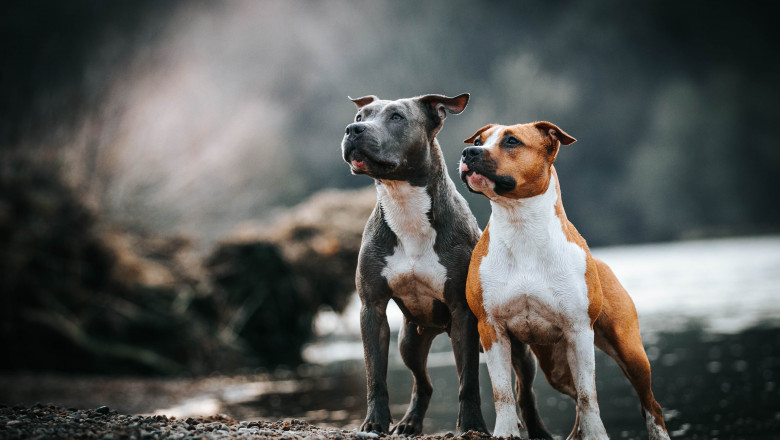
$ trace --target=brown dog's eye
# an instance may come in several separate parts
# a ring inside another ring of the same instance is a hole
[[[514,137],[509,137],[506,142],[509,145],[517,145],[520,143],[518,139]]]
[[[357,115],[355,119],[358,122],[362,121],[362,115]]]
[[[480,138],[478,138],[474,140],[474,146],[481,146],[482,144],[482,142]]]

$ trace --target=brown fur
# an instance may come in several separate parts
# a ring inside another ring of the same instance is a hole
[[[483,256],[487,254],[488,247],[490,238],[489,237],[488,224],[476,246],[472,254],[466,284],[466,295],[469,306],[476,317],[478,321],[478,329],[482,345],[485,350],[489,350],[493,343],[497,341],[496,330],[486,321],[487,315],[483,305],[483,292],[479,273],[479,269]]]
[[[601,312],[603,301],[602,289],[596,265],[585,240],[578,232],[571,222],[569,222],[562,205],[560,185],[559,183],[556,189],[557,193],[557,200],[555,208],[556,215],[560,220],[563,231],[566,236],[568,241],[574,243],[584,250],[586,254],[586,271],[585,275],[589,302],[588,314],[591,320],[591,328]],[[551,174],[559,182],[555,168],[551,166]]]
[[[587,243],[568,219],[562,205],[560,188],[558,184],[558,197],[555,210],[567,239],[584,250],[586,254],[586,279],[589,303],[588,312],[595,335],[595,345],[614,358],[636,390],[643,408],[650,412],[658,425],[665,429],[661,407],[654,398],[651,388],[650,365],[642,344],[636,310],[630,297],[607,265],[591,255]],[[517,187],[501,196],[516,199],[530,197],[544,193],[548,188],[552,175],[557,179],[557,174],[553,166],[560,144],[568,145],[576,140],[549,122],[537,122],[507,127],[491,124],[482,128],[464,142],[472,143],[479,138],[482,142],[500,129],[499,140],[509,134],[521,141],[523,146],[508,148],[493,146],[484,150],[485,160],[496,161],[496,175],[511,176],[517,181]],[[496,340],[496,331],[486,320],[486,314],[482,301],[482,289],[479,273],[479,267],[488,250],[489,235],[487,227],[472,255],[467,284],[468,303],[479,320],[479,330],[484,348],[488,350]],[[530,345],[546,378],[553,388],[576,399],[573,378],[566,359],[565,346],[561,343],[552,345]]]

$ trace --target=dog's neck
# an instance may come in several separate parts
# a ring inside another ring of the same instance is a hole
[[[557,177],[555,173],[551,172],[549,184],[545,192],[539,195],[527,198],[517,199],[498,198],[491,200],[492,213],[490,220],[490,226],[491,240],[495,239],[505,241],[507,245],[516,246],[520,242],[543,244],[548,241],[550,228],[560,228],[561,223],[556,206],[560,204]]]
[[[457,191],[448,176],[448,172],[444,158],[437,140],[434,138],[430,147],[429,162],[420,165],[427,170],[422,176],[411,181],[385,180],[377,180],[377,194],[379,203],[384,207],[391,203],[403,203],[409,196],[410,190],[418,194],[418,203],[423,202],[423,195],[427,193],[428,202],[419,208],[426,209],[425,215],[435,207],[440,207],[448,202],[448,195],[450,191]]]

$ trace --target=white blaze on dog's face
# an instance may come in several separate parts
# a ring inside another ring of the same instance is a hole
[[[501,198],[518,199],[531,197],[544,193],[549,185],[550,177],[550,169],[556,157],[560,144],[567,145],[577,141],[552,123],[542,121],[538,122],[508,126],[491,124],[481,128],[464,142],[474,145],[465,149],[461,158],[460,171],[461,178],[472,192],[480,193],[493,200]]]

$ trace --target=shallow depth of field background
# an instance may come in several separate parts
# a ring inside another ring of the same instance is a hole
[[[667,2],[411,1],[357,3],[344,1],[128,2],[14,2],[0,6],[0,240],[1,341],[7,352],[0,365],[0,405],[48,399],[78,405],[109,403],[133,411],[227,412],[246,417],[293,417],[351,427],[364,416],[364,384],[352,279],[360,231],[373,203],[369,178],[350,175],[340,156],[340,140],[355,111],[348,98],[372,94],[391,99],[432,93],[472,95],[465,113],[447,118],[439,139],[452,175],[466,138],[484,124],[550,120],[579,140],[560,151],[557,164],[567,214],[598,255],[603,255],[635,298],[655,373],[656,393],[677,436],[769,438],[779,423],[777,382],[780,377],[779,322],[780,225],[779,62],[772,44],[779,35],[769,3]],[[635,397],[615,366],[600,357],[599,396],[611,437],[644,436]],[[456,385],[446,337],[439,337],[431,371],[436,390],[425,432],[454,430]],[[569,433],[574,406],[550,390],[541,378],[537,380],[543,416],[556,435]],[[396,356],[390,374],[394,414],[400,419],[412,384]],[[482,226],[488,221],[490,205],[458,184]],[[487,420],[493,417],[487,373],[483,368],[483,406]],[[130,389],[146,398],[136,402],[126,397]],[[347,400],[333,400],[333,389]]]

